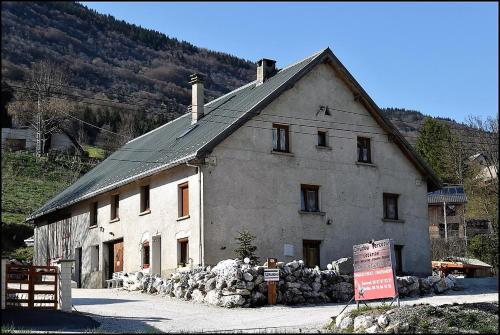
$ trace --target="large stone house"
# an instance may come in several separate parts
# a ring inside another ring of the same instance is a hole
[[[440,181],[397,130],[381,113],[378,107],[328,48],[281,70],[276,69],[274,60],[263,59],[258,62],[256,80],[208,103],[204,103],[203,76],[192,75],[192,105],[188,113],[127,143],[108,158],[30,216],[35,225],[35,263],[45,264],[55,257],[76,259],[75,278],[83,287],[99,287],[116,271],[146,271],[166,275],[179,267],[215,264],[221,259],[234,258],[235,237],[245,229],[256,235],[257,254],[262,258],[275,257],[283,261],[303,258],[307,265],[324,267],[333,260],[352,255],[352,246],[373,239],[395,239],[398,271],[427,275],[432,270],[427,210],[427,192],[440,187]]]

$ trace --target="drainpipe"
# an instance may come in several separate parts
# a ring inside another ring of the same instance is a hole
[[[199,237],[199,265],[204,267],[203,250],[203,242],[204,238],[203,233],[204,233],[203,228],[203,211],[202,188],[202,180],[201,165],[194,165],[187,162],[186,163],[187,166],[194,167],[197,169],[198,181],[198,203],[199,207],[198,212]]]

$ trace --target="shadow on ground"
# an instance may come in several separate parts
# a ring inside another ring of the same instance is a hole
[[[98,321],[100,325],[98,332],[107,333],[107,332],[116,333],[161,333],[158,329],[151,325],[146,322],[155,323],[159,323],[163,321],[169,321],[173,319],[161,317],[137,317],[115,316],[109,316],[99,315],[88,313],[83,313],[86,315]]]
[[[10,328],[28,330],[53,331],[79,331],[96,329],[100,326],[99,322],[84,314],[74,312],[72,313],[63,312],[59,310],[25,309],[7,309],[2,311],[2,328]]]
[[[118,299],[106,298],[102,299],[96,298],[72,298],[72,304],[76,306],[81,305],[103,305],[121,303],[134,302],[138,300],[124,299]]]

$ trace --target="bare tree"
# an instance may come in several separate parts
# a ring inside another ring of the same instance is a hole
[[[498,175],[498,167],[499,163],[498,156],[498,147],[499,143],[498,132],[498,117],[496,118],[488,117],[484,119],[478,116],[469,116],[467,122],[468,125],[474,133],[472,136],[469,136],[469,141],[472,141],[475,153],[481,154],[484,159],[485,171],[487,179],[492,180],[496,179]],[[496,186],[495,192],[498,196],[498,183],[495,182]]]
[[[468,125],[471,129],[471,133],[467,140],[471,143],[473,153],[482,155],[479,164],[471,164],[469,168],[472,172],[472,177],[465,181],[468,193],[467,216],[470,218],[485,218],[490,221],[495,235],[498,231],[498,198],[499,194],[498,185],[498,146],[499,142],[498,133],[498,118],[493,118],[489,117],[485,119],[475,116],[468,117]]]
[[[53,62],[44,60],[33,64],[25,82],[23,86],[16,95],[17,100],[8,107],[17,122],[27,125],[35,131],[36,135],[36,154],[39,156],[45,153],[45,142],[50,134],[61,128],[66,120],[71,109],[71,103],[65,98],[60,96],[64,88],[69,82],[69,72]]]

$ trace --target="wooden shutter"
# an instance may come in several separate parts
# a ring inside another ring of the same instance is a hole
[[[182,216],[186,216],[189,215],[189,191],[188,185],[186,185],[181,188],[182,198]]]

